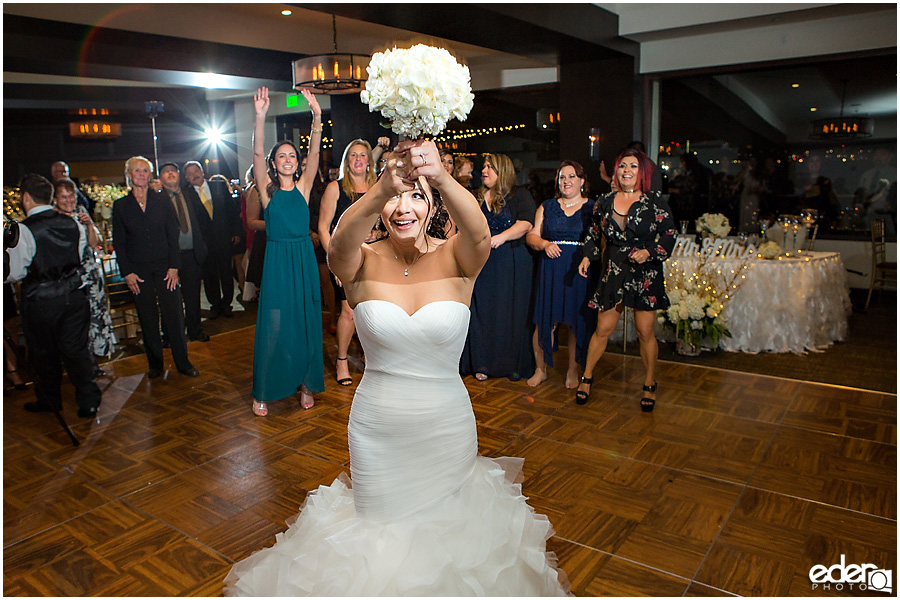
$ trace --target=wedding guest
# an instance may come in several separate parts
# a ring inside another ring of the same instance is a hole
[[[448,150],[444,149],[440,151],[441,163],[445,171],[452,175],[455,169],[455,158],[453,153]]]
[[[464,188],[469,189],[472,181],[474,165],[473,165],[472,161],[465,157],[459,157],[455,159],[455,168],[453,176]]]
[[[668,206],[658,192],[643,192],[650,187],[652,166],[646,155],[637,150],[625,150],[616,160],[614,191],[600,198],[595,204],[591,227],[585,240],[584,257],[579,266],[579,273],[586,278],[591,261],[600,260],[600,278],[597,289],[588,305],[598,310],[597,327],[589,342],[584,372],[576,396],[577,405],[588,401],[594,368],[606,349],[608,341],[625,307],[632,307],[645,375],[641,411],[650,412],[655,407],[657,384],[655,378],[658,348],[654,332],[657,310],[668,308],[669,304],[665,289],[662,263],[668,258],[675,244],[675,226]],[[605,248],[600,247],[602,237],[606,240]]]
[[[104,283],[104,274],[96,249],[102,246],[103,241],[92,220],[83,207],[76,201],[75,184],[71,179],[63,178],[55,182],[54,201],[57,211],[78,221],[84,226],[87,234],[87,240],[82,257],[82,281],[85,287],[90,308],[90,322],[88,332],[88,339],[94,365],[94,375],[98,377],[107,374],[97,364],[96,356],[108,356],[112,354],[117,340],[115,335],[111,316],[109,312]]]
[[[266,228],[265,221],[262,217],[262,208],[259,193],[253,173],[253,167],[250,167],[245,177],[246,216],[247,228],[253,232],[248,258],[245,281],[253,284],[259,290],[262,284],[262,275],[266,246]]]
[[[490,377],[508,377],[514,381],[534,374],[534,359],[530,341],[529,305],[531,296],[533,263],[525,244],[525,235],[533,228],[535,208],[531,195],[525,188],[517,187],[513,162],[506,155],[492,153],[486,157],[482,173],[483,186],[476,196],[489,225],[491,233],[491,253],[474,287],[468,336],[461,358],[460,369],[462,374],[472,374],[481,382]]]
[[[301,406],[307,410],[314,405],[314,394],[324,390],[321,300],[314,249],[309,234],[310,229],[308,199],[318,166],[322,130],[321,109],[314,95],[307,90],[301,91],[313,112],[307,169],[301,174],[299,153],[291,141],[276,142],[267,156],[264,150],[264,134],[265,120],[270,102],[267,88],[263,87],[253,96],[256,115],[253,143],[254,153],[254,170],[268,235],[254,344],[252,406],[254,414],[265,417],[268,413],[267,402],[278,400],[299,392]]]
[[[160,317],[178,372],[191,377],[199,377],[199,372],[191,363],[188,357],[179,274],[181,263],[179,244],[179,225],[174,207],[164,192],[149,190],[149,183],[153,167],[149,160],[141,156],[134,156],[125,162],[125,177],[131,191],[113,204],[113,238],[118,264],[127,286],[134,296],[148,362],[148,377],[152,379],[161,376],[164,370],[163,344],[160,334]]]
[[[535,294],[533,347],[537,366],[534,374],[527,382],[529,386],[536,386],[547,379],[547,366],[553,367],[553,354],[558,348],[558,333],[561,325],[568,329],[568,367],[565,382],[566,388],[573,389],[578,385],[579,363],[584,364],[590,322],[593,315],[587,304],[587,280],[577,275],[581,256],[581,247],[590,226],[593,201],[588,199],[588,188],[583,167],[577,162],[566,160],[561,163],[557,172],[555,197],[545,201],[537,209],[534,228],[525,236],[528,246],[540,253],[539,258]]]
[[[340,178],[329,183],[321,200],[318,224],[318,230],[322,246],[327,254],[330,246],[331,235],[345,210],[369,190],[376,180],[375,167],[376,163],[371,146],[366,140],[357,139],[350,142],[345,149],[340,164]],[[342,282],[333,276],[336,304],[340,301],[340,313],[337,324],[337,342],[336,379],[339,385],[346,386],[352,385],[353,381],[349,371],[348,357],[349,347],[355,331],[352,311],[348,304]]]

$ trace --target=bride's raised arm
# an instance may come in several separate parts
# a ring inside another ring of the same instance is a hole
[[[474,196],[441,167],[439,152],[433,142],[421,140],[400,142],[396,150],[409,161],[413,167],[410,177],[424,176],[431,187],[437,189],[459,233],[448,240],[463,275],[467,277],[475,277],[484,265],[490,253],[490,231],[486,220]]]

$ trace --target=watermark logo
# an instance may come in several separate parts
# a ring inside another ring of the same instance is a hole
[[[827,591],[873,591],[893,594],[892,570],[880,569],[875,565],[866,563],[860,565],[852,564],[846,564],[845,555],[841,554],[839,563],[827,567],[823,565],[814,565],[809,572],[809,578],[812,583],[812,590]]]

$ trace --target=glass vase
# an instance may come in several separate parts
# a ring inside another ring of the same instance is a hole
[[[696,345],[681,339],[676,339],[676,353],[685,356],[698,356],[701,351],[699,341]]]

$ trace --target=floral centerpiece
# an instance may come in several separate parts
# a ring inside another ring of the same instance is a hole
[[[778,257],[783,254],[783,250],[777,242],[773,241],[767,241],[758,247],[758,256],[761,258],[770,260]]]
[[[702,237],[711,237],[715,239],[722,239],[726,237],[730,231],[731,227],[728,219],[725,215],[718,213],[704,213],[695,222],[696,228]]]
[[[408,139],[415,139],[424,133],[435,135],[440,133],[452,117],[464,121],[473,106],[474,96],[471,91],[469,68],[461,64],[445,49],[419,44],[407,49],[395,48],[374,54],[367,68],[368,76],[365,90],[361,92],[361,100],[369,106],[370,112],[380,111],[384,117],[390,120],[392,132]]]
[[[108,223],[112,218],[112,207],[114,202],[118,199],[124,196],[129,192],[129,188],[113,184],[103,186],[96,184],[89,185],[85,184],[81,186],[82,191],[95,203],[94,214],[94,221],[98,223]]]
[[[742,262],[740,268],[725,273],[713,263],[715,259],[705,255],[700,255],[698,269],[694,273],[676,272],[673,277],[666,279],[666,287],[670,305],[668,309],[658,311],[658,322],[666,328],[674,332],[676,340],[676,351],[682,354],[691,355],[699,355],[701,342],[708,339],[712,348],[716,349],[723,337],[733,337],[727,327],[723,311],[745,280],[743,271],[748,268],[746,262]]]

